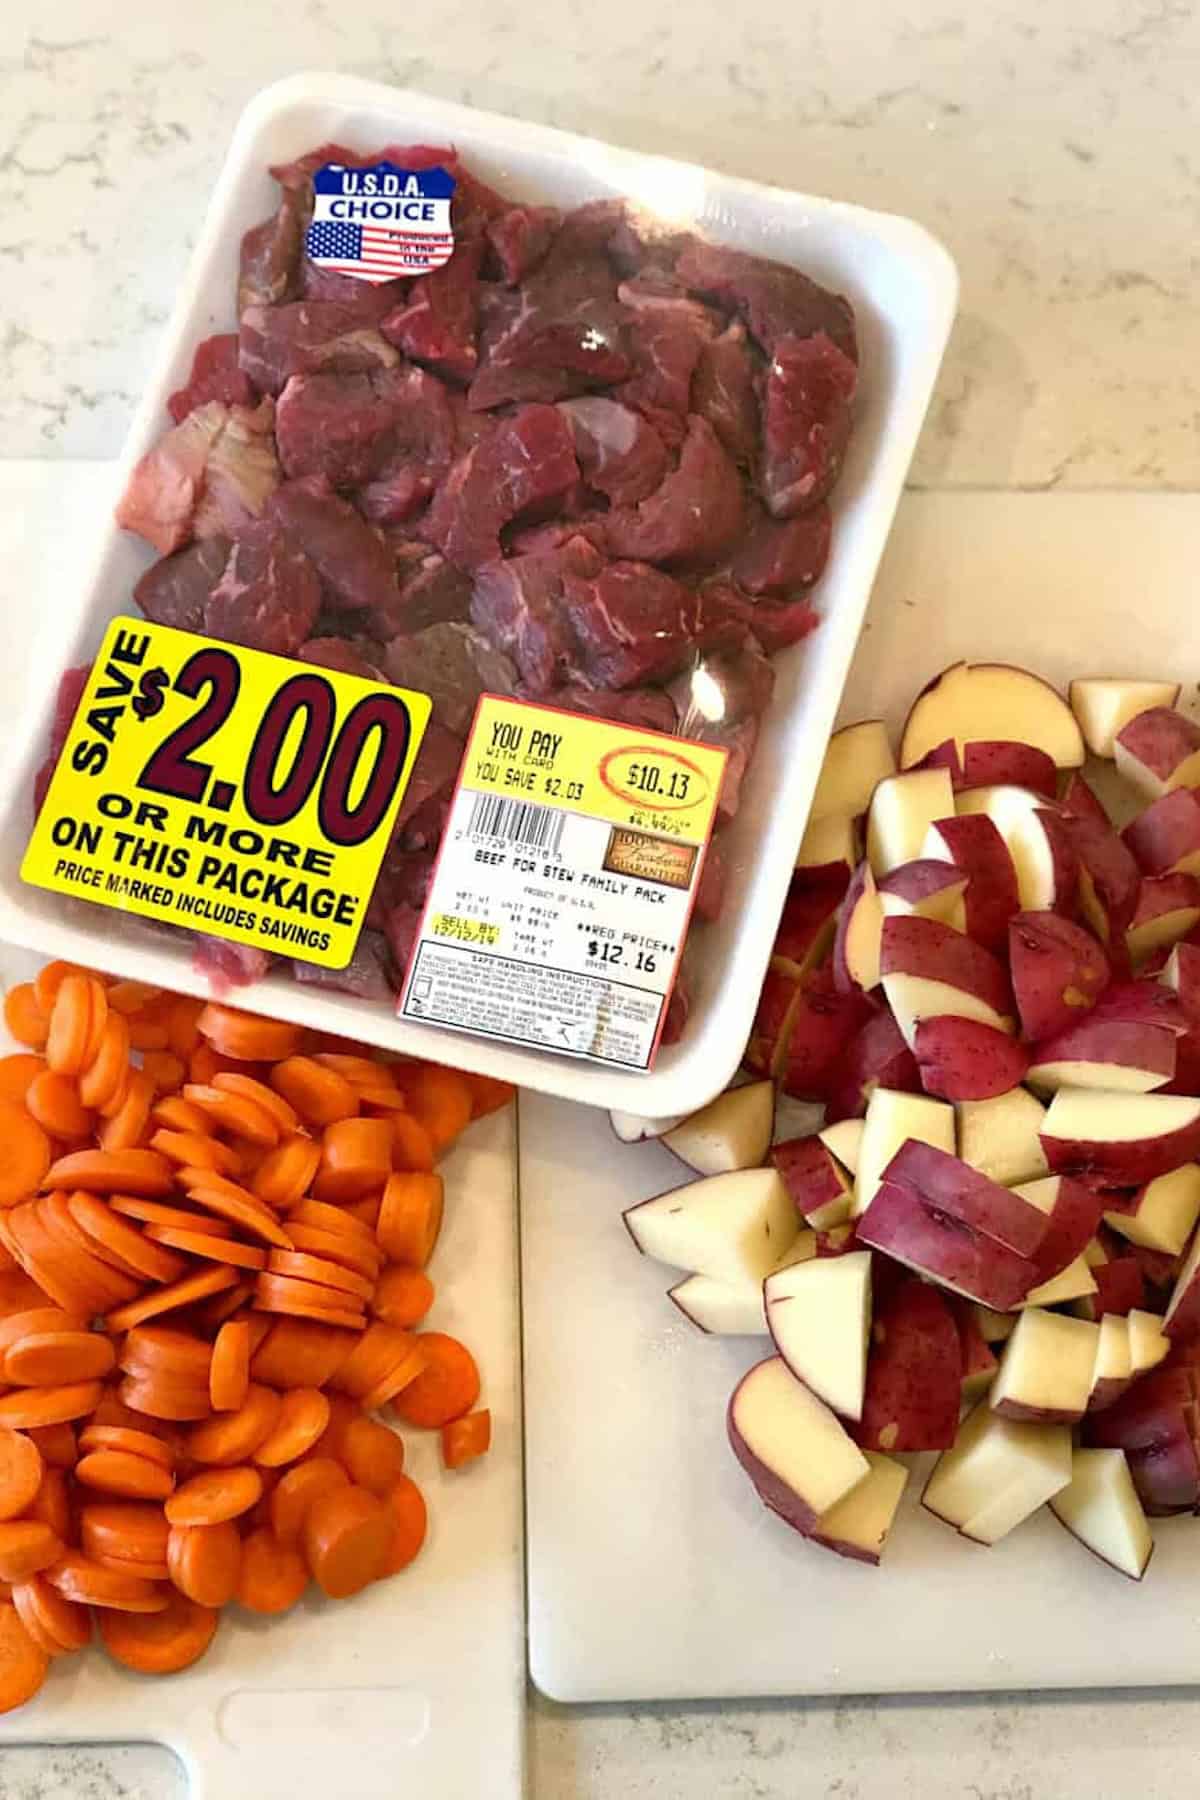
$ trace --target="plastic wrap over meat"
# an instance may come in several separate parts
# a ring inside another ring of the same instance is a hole
[[[798,269],[727,248],[606,199],[567,212],[494,192],[448,146],[324,146],[275,168],[277,207],[242,239],[238,289],[221,331],[197,346],[188,380],[170,397],[171,426],[134,470],[117,518],[158,552],[132,594],[147,618],[431,695],[435,711],[370,902],[358,954],[345,972],[290,964],[296,979],[377,1001],[402,981],[475,708],[482,694],[512,695],[627,726],[717,744],[729,751],[717,825],[695,904],[698,922],[718,917],[738,865],[728,839],[776,679],[772,663],[819,624],[819,586],[835,527],[830,504],[852,431],[859,354],[852,306]],[[329,160],[355,166],[384,158],[417,170],[441,163],[454,174],[454,255],[430,274],[371,283],[311,262],[304,251],[314,172]],[[219,983],[255,979],[259,964],[204,939],[197,958]],[[675,988],[666,1037],[686,1029],[690,975]],[[68,717],[80,689],[77,670],[66,677],[58,711]],[[693,973],[704,955],[702,928],[687,947]]]

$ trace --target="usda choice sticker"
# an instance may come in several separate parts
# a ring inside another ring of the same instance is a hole
[[[316,266],[373,284],[429,273],[447,263],[455,248],[449,213],[456,180],[443,166],[409,172],[386,160],[369,166],[352,168],[333,163],[323,166],[313,177],[314,207],[305,242],[306,253]]]
[[[507,698],[484,696],[476,713],[399,1008],[403,1018],[636,1070],[653,1066],[712,832],[727,754],[724,749]]]

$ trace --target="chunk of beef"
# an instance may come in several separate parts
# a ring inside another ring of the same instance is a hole
[[[674,565],[702,566],[716,561],[735,541],[743,525],[743,491],[739,474],[708,422],[694,415],[690,416],[677,468],[668,473],[655,491],[635,507],[615,508],[603,522],[603,541],[611,555]]]
[[[689,297],[674,278],[655,271],[620,284],[617,297],[631,310],[632,322],[627,335],[635,371],[617,390],[618,397],[650,418],[667,442],[676,448],[684,436],[694,372],[705,346],[720,331],[721,321],[711,310]]]
[[[364,321],[355,308],[329,301],[303,300],[272,307],[250,305],[241,312],[239,338],[240,367],[261,391],[278,395],[292,375],[326,372],[349,374],[396,367],[399,355],[370,321]]]
[[[607,240],[608,253],[621,275],[627,278],[640,274],[652,274],[663,277],[671,275],[678,257],[686,247],[696,241],[692,233],[667,231],[655,216],[643,213],[631,213],[628,206]]]
[[[577,684],[570,684],[538,696],[544,704],[637,728],[671,734],[677,730],[676,709],[670,695],[661,688],[633,688],[622,691],[587,688]]]
[[[707,420],[730,455],[741,465],[749,467],[757,455],[760,425],[760,409],[756,386],[757,368],[744,326],[735,320],[725,331],[702,346],[692,379],[691,409]]]
[[[292,656],[309,636],[321,604],[321,582],[311,561],[272,518],[247,525],[232,546],[226,568],[204,607],[203,628],[208,636],[282,656]]]
[[[383,672],[365,651],[369,640],[357,642],[351,639],[336,637],[315,637],[308,640],[295,652],[297,658],[312,665],[379,682],[385,679]]]
[[[482,693],[512,694],[517,684],[516,669],[508,657],[468,624],[444,623],[433,625],[411,635],[394,637],[385,649],[384,666],[388,679],[398,685],[430,695],[435,719],[457,735],[465,737]]]
[[[723,908],[728,879],[728,864],[723,836],[718,831],[710,840],[695,898],[695,915],[698,920],[712,922],[718,918]]]
[[[396,988],[398,994],[402,991],[409,961],[415,947],[423,913],[423,907],[403,903],[390,910],[386,917],[385,928],[389,949],[398,978]],[[431,870],[433,860],[430,856],[429,861]]]
[[[778,518],[788,517],[814,506],[828,494],[838,477],[850,435],[857,374],[855,365],[824,332],[807,337],[785,337],[779,340],[770,361],[766,384],[761,485],[768,510]]]
[[[427,852],[414,852],[404,848],[398,835],[394,835],[384,855],[366,912],[365,924],[371,930],[386,930],[388,913],[399,906],[415,909],[418,919],[424,904],[434,864],[433,856]]]
[[[832,534],[832,519],[828,505],[821,501],[811,510],[795,517],[779,520],[760,515],[732,560],[731,572],[738,585],[752,596],[782,595],[810,587],[820,578],[828,559]]]
[[[387,1001],[393,990],[388,974],[390,954],[386,938],[381,932],[362,929],[350,961],[345,967],[338,969],[296,959],[291,962],[292,978],[304,986],[331,992],[347,993],[360,1000],[371,1002]]]
[[[646,563],[616,560],[591,575],[567,573],[564,578],[565,608],[574,644],[570,660],[576,678],[593,687],[619,689],[663,681],[675,673],[696,648],[714,648],[742,637],[741,627],[731,626],[723,610],[709,608],[702,594]]]
[[[345,308],[363,323],[376,325],[388,314],[404,303],[410,280],[404,277],[381,283],[369,282],[336,270],[319,266],[304,254],[300,262],[299,297],[319,302],[333,302]]]
[[[379,616],[379,628],[385,640],[393,635],[419,631],[432,624],[465,620],[469,617],[472,587],[471,577],[419,540],[407,540],[393,546],[399,587],[398,598],[387,614]]]
[[[690,1012],[690,983],[686,966],[680,969],[667,1009],[660,1039],[660,1047],[667,1047],[677,1042],[682,1038]]]
[[[705,592],[712,607],[722,610],[731,621],[736,620],[752,635],[766,655],[772,656],[800,641],[815,629],[820,620],[805,595],[777,603],[766,597],[756,600],[744,593],[733,584],[725,581],[715,581],[706,585]]]
[[[565,605],[565,584],[568,576],[599,573],[604,560],[586,539],[570,538],[563,546],[486,564],[476,575],[471,604],[471,619],[491,642],[506,651],[518,668],[526,692],[536,697],[572,678],[574,639]]]
[[[406,825],[432,797],[449,793],[456,781],[463,749],[463,741],[435,718],[431,718],[424,734],[409,783],[401,802],[395,827],[396,833],[402,833]]]
[[[91,673],[92,663],[66,668],[59,680],[50,727],[50,738],[47,755],[34,776],[33,807],[35,817],[40,810]]]
[[[315,566],[327,590],[341,606],[353,612],[390,607],[398,597],[393,559],[382,539],[349,503],[334,494],[320,480],[287,481],[270,497],[270,514]]]
[[[481,343],[480,371],[470,387],[470,403],[476,410],[530,397],[528,382],[533,379],[537,398],[552,400],[624,379],[633,369],[623,338],[629,314],[617,298],[615,273],[603,250],[603,233],[612,229],[588,208],[569,215],[544,257],[505,306],[495,308],[485,322]]]
[[[263,950],[196,932],[193,936],[193,968],[208,979],[210,991],[217,997],[253,984],[265,977],[275,959]]]
[[[775,684],[772,665],[751,640],[734,650],[714,650],[700,657],[693,666],[683,669],[667,687],[678,715],[680,735],[699,738],[707,725],[732,725],[749,716],[762,717],[770,704]]]
[[[282,480],[274,440],[274,402],[265,396],[254,409],[233,405],[224,427],[210,448],[192,526],[196,538],[218,535],[232,536],[261,516],[268,499]]]
[[[784,337],[804,337],[820,331],[830,337],[848,359],[858,361],[853,308],[845,298],[823,287],[792,267],[725,247],[694,240],[678,256],[674,272],[690,291],[710,297],[740,313],[765,353],[770,356]]]
[[[167,408],[176,425],[197,407],[214,400],[229,405],[255,406],[258,397],[253,385],[238,364],[239,342],[236,332],[211,336],[202,340],[196,348],[187,383],[168,397]]]
[[[478,276],[486,243],[481,232],[457,243],[449,262],[413,282],[405,303],[382,319],[380,328],[384,336],[414,361],[431,366],[437,373],[467,383],[477,368],[476,324],[478,293]]]
[[[667,471],[669,457],[661,436],[647,420],[631,409],[603,396],[589,396],[561,403],[560,410],[568,419],[584,482],[608,496],[614,506],[636,503],[657,488]]]
[[[213,400],[189,413],[181,423],[165,434],[137,463],[114,513],[118,525],[145,538],[163,556],[183,546],[192,535],[192,522],[202,489],[209,455],[229,419],[229,408]]]
[[[407,366],[354,375],[330,373],[291,377],[278,401],[276,426],[280,460],[287,476],[323,475],[333,487],[354,488],[378,478],[379,487],[390,495],[393,508],[402,482],[407,497],[405,510],[391,515],[405,517],[427,501],[438,475],[449,465],[454,445],[454,423],[443,386],[424,371]],[[362,510],[375,520],[385,511],[379,490]]]
[[[283,190],[276,212],[269,218],[246,232],[241,242],[238,293],[238,316],[249,306],[273,306],[293,298],[297,290],[297,275],[305,229],[311,212],[311,194],[297,187]]]
[[[505,283],[513,287],[524,280],[545,256],[562,222],[562,215],[557,207],[514,205],[490,219],[487,228],[487,236]]]
[[[140,577],[133,591],[133,598],[145,616],[156,623],[182,630],[202,632],[205,605],[224,572],[231,546],[230,541],[222,537],[207,537],[157,561]]]
[[[718,804],[718,819],[723,822],[731,820],[738,810],[743,782],[755,751],[761,723],[757,715],[748,714],[736,722],[712,721],[696,721],[687,734],[698,741],[725,748],[728,752]]]
[[[500,555],[499,533],[507,523],[533,510],[560,500],[580,477],[567,420],[552,406],[530,405],[501,421],[451,468],[436,493],[430,510],[429,535],[449,560],[464,569],[475,569]]]

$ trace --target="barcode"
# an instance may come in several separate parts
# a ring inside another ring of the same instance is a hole
[[[567,815],[559,810],[534,803],[482,794],[475,797],[468,825],[468,832],[510,841],[525,847],[558,854]]]

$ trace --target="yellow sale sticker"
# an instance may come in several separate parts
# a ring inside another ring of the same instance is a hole
[[[336,969],[348,964],[432,707],[428,696],[144,621],[113,620],[96,659],[22,862],[21,876],[32,885]]]

